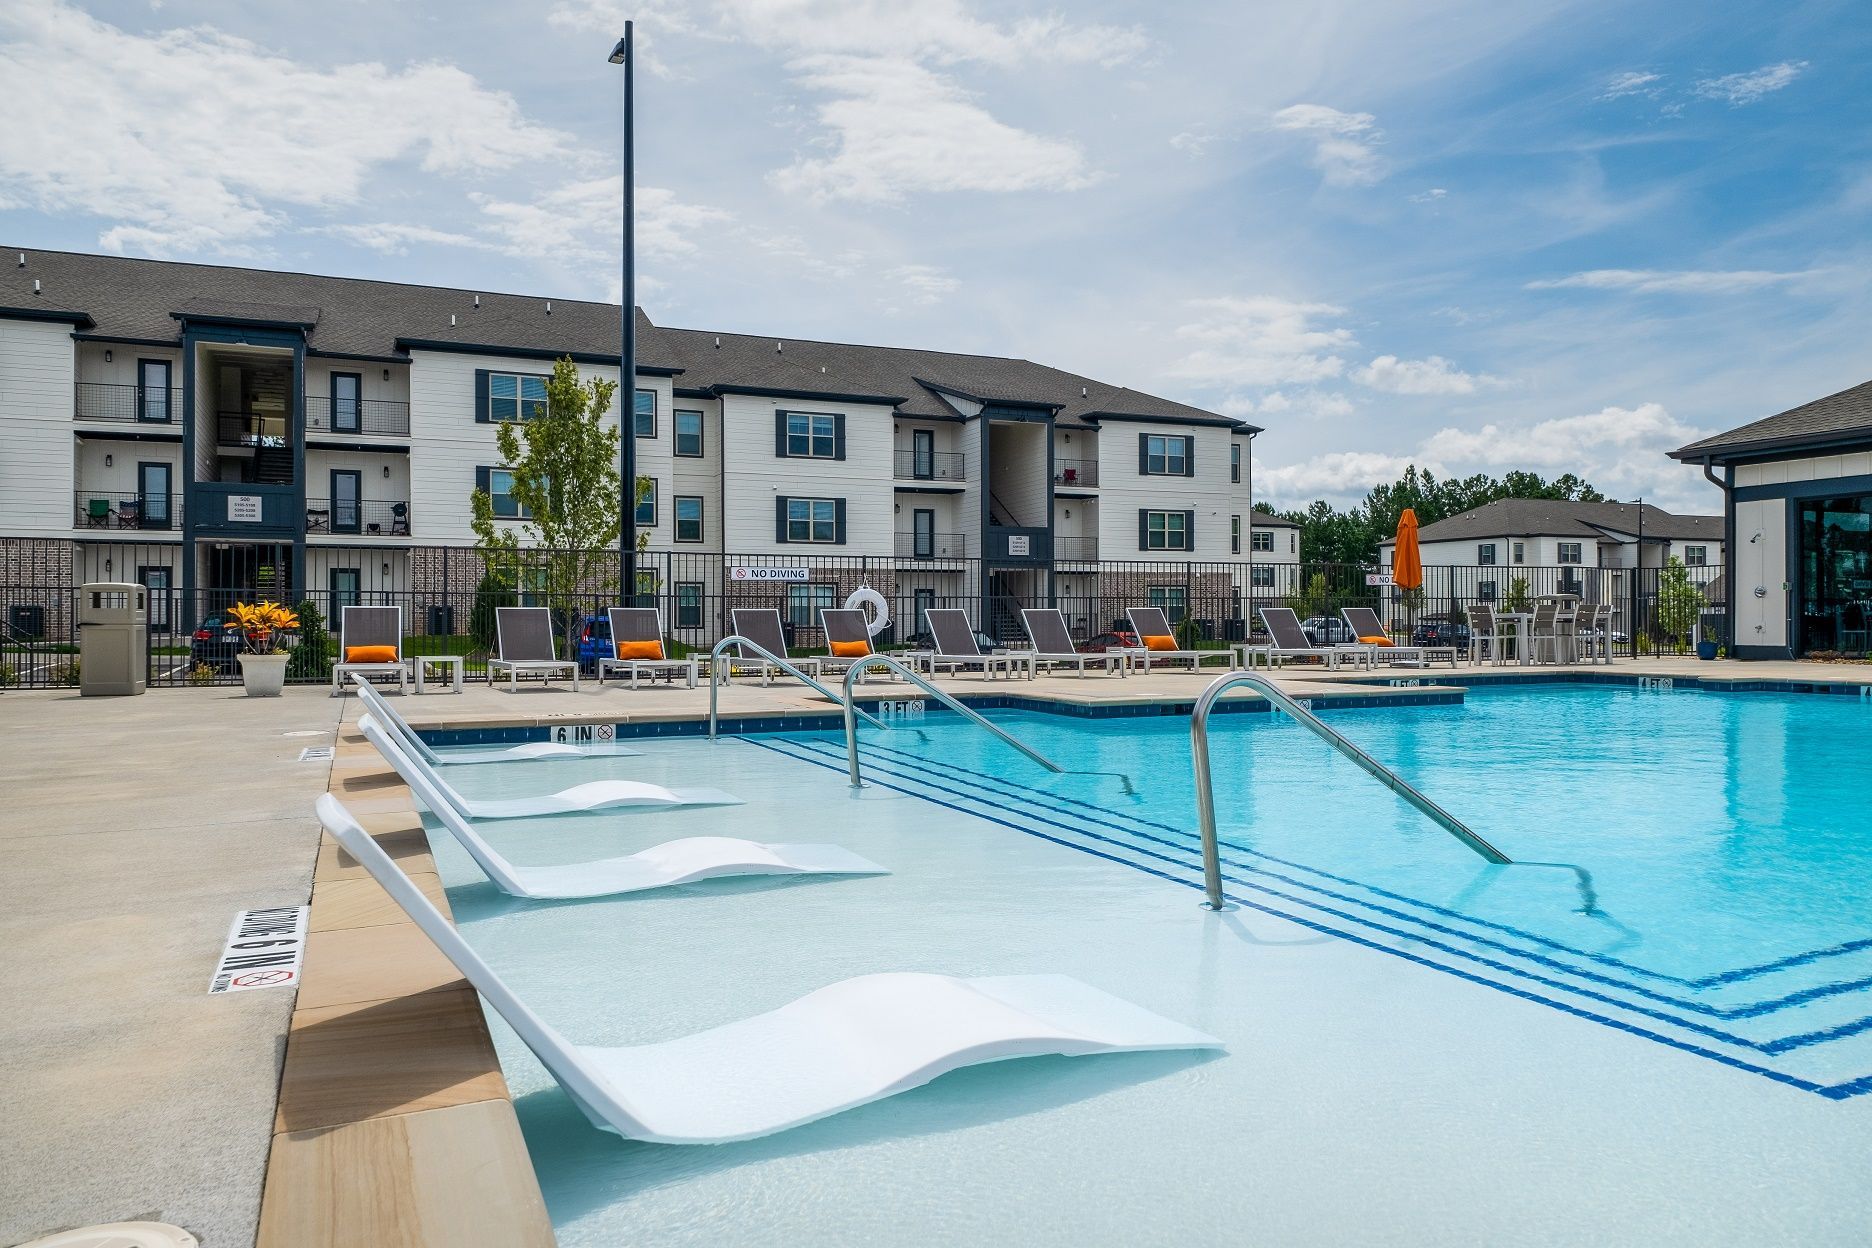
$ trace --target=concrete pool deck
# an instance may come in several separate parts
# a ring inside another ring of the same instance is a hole
[[[139,699],[79,699],[68,690],[0,695],[0,745],[12,783],[0,843],[0,995],[11,1007],[0,1021],[10,1118],[0,1146],[0,1243],[83,1223],[151,1215],[189,1227],[213,1245],[254,1241],[264,1173],[275,1243],[539,1243],[538,1190],[502,1114],[512,1117],[499,1069],[462,1055],[489,1052],[477,1002],[429,948],[399,935],[400,913],[332,847],[322,850],[310,803],[329,786],[373,820],[371,831],[425,857],[408,793],[338,721],[355,722],[359,702],[297,688],[278,701],[249,700],[233,689],[157,691]],[[707,690],[587,688],[404,697],[394,705],[419,727],[692,719],[706,713]],[[314,910],[304,983],[296,1003],[286,991],[206,996],[207,980],[235,910],[308,902]],[[1081,702],[1190,701],[1217,675],[1158,672],[1131,678],[1052,676],[1032,681],[943,680],[951,693]],[[1872,666],[1660,659],[1560,671],[1595,676],[1872,685]],[[723,715],[825,713],[829,705],[808,689],[738,683],[722,694]],[[1278,679],[1299,695],[1388,696],[1388,689],[1289,668]],[[1466,667],[1379,673],[1431,685],[1551,673],[1554,669]],[[296,762],[301,747],[336,743],[336,764]],[[519,1211],[517,1221],[477,1224],[470,1214],[488,1204]],[[282,1165],[281,1140],[308,1143],[306,1168]],[[382,1083],[353,1060],[374,1051],[389,1058]],[[499,1163],[493,1171],[462,1166],[479,1149]],[[303,1039],[305,1067],[294,1072],[289,1031]],[[904,697],[904,687],[880,681],[866,690]],[[416,1038],[434,1051],[412,1058]]]

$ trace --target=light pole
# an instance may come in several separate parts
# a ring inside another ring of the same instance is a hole
[[[624,66],[622,177],[622,270],[620,372],[619,399],[620,407],[620,594],[623,602],[635,604],[637,587],[635,410],[634,245],[634,71],[633,22],[626,21],[624,33],[609,54],[610,63]]]

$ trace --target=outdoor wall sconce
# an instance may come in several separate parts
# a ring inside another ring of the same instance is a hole
[[[390,477],[391,473],[389,466],[386,463],[383,467],[383,475],[386,479]]]
[[[390,565],[386,562],[382,564],[382,575],[388,577],[390,573]]]
[[[111,454],[107,454],[104,458],[104,463],[106,467],[112,466],[113,458]]]
[[[104,562],[104,570],[107,575],[111,573],[113,567],[112,560],[107,558]]]
[[[382,371],[382,377],[385,382],[390,381],[390,369],[386,366]]]
[[[104,359],[107,364],[112,362],[113,354],[110,349],[106,349],[104,353]]]

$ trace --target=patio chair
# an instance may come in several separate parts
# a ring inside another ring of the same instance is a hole
[[[780,612],[773,608],[732,609],[730,613],[734,633],[762,647],[778,657],[789,657]],[[729,668],[758,666],[763,686],[769,685],[775,673],[787,674],[756,653],[737,647],[736,657]],[[821,674],[820,660],[812,658],[788,658],[788,662],[800,671],[816,680]]]
[[[427,771],[414,765],[399,737],[367,715],[360,724],[365,736],[498,888],[510,895],[535,899],[591,898],[675,886],[718,876],[741,875],[842,874],[847,875],[889,874],[888,870],[839,846],[827,844],[762,844],[737,838],[706,836],[667,842],[626,857],[557,866],[525,866],[512,863],[499,854],[436,788]]]
[[[694,655],[681,660],[666,657],[661,611],[656,608],[632,607],[612,607],[607,610],[614,655],[598,659],[597,667],[598,683],[602,686],[608,672],[616,671],[629,676],[631,689],[637,689],[641,675],[649,675],[653,681],[661,673],[673,679],[678,675],[686,676],[687,686],[692,689],[697,686],[698,661]]]
[[[345,851],[367,871],[527,1045],[593,1125],[628,1138],[668,1144],[719,1144],[765,1136],[925,1084],[948,1071],[984,1062],[1046,1054],[1076,1056],[1123,1051],[1225,1048],[1221,1041],[1062,975],[1028,975],[967,978],[925,973],[876,973],[829,984],[772,1011],[685,1036],[637,1046],[574,1045],[520,999],[334,796],[325,793],[315,804],[319,820]]]
[[[411,671],[401,652],[403,632],[401,607],[347,605],[341,608],[339,661],[333,664],[331,680],[333,696],[343,693],[347,676],[395,675],[399,693],[406,693]]]
[[[1443,661],[1453,668],[1456,666],[1456,647],[1399,645],[1391,641],[1374,609],[1367,607],[1342,607],[1342,617],[1360,644],[1372,646],[1374,661],[1381,659],[1389,663],[1412,662],[1426,666],[1433,662]]]
[[[1614,608],[1610,603],[1581,604],[1576,624],[1576,630],[1584,658],[1590,662],[1608,664],[1612,663],[1612,619]]]
[[[1293,608],[1262,607],[1258,610],[1271,641],[1263,644],[1242,644],[1235,648],[1241,653],[1245,667],[1253,668],[1256,655],[1265,658],[1270,668],[1290,658],[1317,658],[1323,660],[1328,670],[1335,670],[1348,659],[1355,667],[1361,664],[1374,669],[1373,646],[1361,644],[1342,646],[1316,646],[1307,636]]]
[[[557,673],[569,673],[574,691],[578,690],[579,666],[575,660],[556,657],[551,615],[546,607],[497,607],[496,614],[498,657],[488,660],[490,676],[504,670],[509,676],[510,692],[517,692],[517,678],[523,673],[540,675],[543,681],[549,681]]]
[[[822,670],[834,675],[844,674],[857,662],[875,653],[865,613],[857,609],[821,609],[821,624],[827,643],[828,654],[819,660]],[[865,675],[861,673],[858,682],[863,683]]]
[[[978,670],[986,680],[998,671],[1011,678],[1016,660],[1011,654],[984,653],[980,647],[966,611],[958,608],[930,608],[924,612],[934,649],[919,653],[918,657],[929,666],[932,676],[944,668],[952,672],[962,669]]]
[[[1557,631],[1558,606],[1552,599],[1536,602],[1528,632],[1528,659],[1536,663],[1540,663],[1542,648],[1546,649],[1552,662],[1558,664],[1564,640]]]
[[[528,742],[508,747],[492,749],[453,749],[441,754],[428,745],[362,675],[354,675],[353,680],[360,698],[374,715],[397,737],[407,752],[432,766],[568,759],[591,757],[628,757],[641,755],[641,751],[616,743],[596,743],[585,745],[549,742]]]
[[[1502,630],[1492,606],[1478,603],[1470,607],[1467,612],[1470,627],[1469,660],[1472,664],[1481,663],[1485,651],[1489,662],[1499,664],[1503,661],[1504,645],[1508,637]]]
[[[1082,679],[1088,664],[1101,665],[1109,675],[1114,671],[1123,677],[1128,663],[1122,652],[1085,653],[1078,651],[1063,612],[1059,608],[1025,609],[1021,611],[1023,625],[1033,649],[1028,656],[1031,662],[1056,667],[1075,667]]]
[[[434,767],[405,752],[405,759],[425,776],[437,794],[465,818],[480,819],[520,818],[615,809],[658,810],[689,806],[742,805],[742,799],[714,788],[672,789],[647,782],[610,779],[589,781],[554,793],[503,799],[468,799],[447,782]],[[360,731],[379,722],[368,713],[359,720]]]
[[[110,498],[92,498],[87,500],[86,520],[88,527],[109,528],[114,517]]]
[[[1205,651],[1180,648],[1175,639],[1174,630],[1162,608],[1129,608],[1127,615],[1138,640],[1139,649],[1136,653],[1144,671],[1148,672],[1154,662],[1188,662],[1192,671],[1199,670],[1204,658],[1221,658],[1228,667],[1234,667],[1233,650]]]

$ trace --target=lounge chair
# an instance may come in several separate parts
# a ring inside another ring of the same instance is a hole
[[[407,693],[410,670],[401,653],[403,635],[401,606],[347,606],[341,608],[339,661],[332,664],[332,694],[341,694],[346,687],[345,676],[395,675],[400,693]]]
[[[874,974],[838,981],[772,1011],[687,1036],[632,1047],[571,1044],[518,997],[332,795],[326,793],[316,804],[318,819],[349,855],[362,865],[522,1039],[593,1125],[631,1139],[670,1144],[719,1144],[765,1136],[923,1085],[949,1071],[984,1062],[1039,1055],[1079,1056],[1124,1051],[1224,1048],[1221,1041],[1067,977],[1031,975],[966,978],[920,973]]]
[[[1256,655],[1265,658],[1270,667],[1289,658],[1321,658],[1330,670],[1335,670],[1348,658],[1355,667],[1362,663],[1369,668],[1375,667],[1372,646],[1360,644],[1344,646],[1316,646],[1307,636],[1294,609],[1263,607],[1258,610],[1271,638],[1270,643],[1237,645],[1236,649],[1242,654],[1244,665],[1253,668]]]
[[[502,799],[467,799],[428,764],[407,754],[410,764],[424,773],[437,795],[467,819],[499,819],[577,813],[614,808],[661,809],[689,806],[739,805],[743,800],[720,790],[708,788],[672,789],[644,782],[609,779],[586,782],[551,794]],[[360,731],[378,722],[368,714],[360,719]]]
[[[865,875],[890,873],[886,869],[841,847],[828,844],[764,844],[728,837],[697,837],[668,842],[626,857],[557,866],[522,866],[511,863],[495,851],[435,787],[430,772],[416,766],[396,736],[368,715],[362,725],[364,734],[497,887],[511,895],[537,899],[589,898],[668,887],[717,876],[815,874]]]
[[[1359,643],[1373,647],[1374,661],[1381,659],[1389,663],[1412,662],[1427,666],[1432,662],[1443,661],[1454,669],[1457,659],[1456,647],[1401,645],[1391,642],[1375,610],[1368,607],[1342,607],[1341,614]]]
[[[1127,613],[1138,640],[1137,661],[1147,673],[1154,662],[1189,662],[1192,671],[1199,670],[1204,658],[1220,658],[1228,668],[1234,666],[1232,650],[1203,651],[1178,648],[1173,628],[1162,608],[1131,608]]]
[[[857,609],[826,609],[821,611],[821,624],[827,643],[828,654],[819,659],[821,670],[834,675],[844,674],[858,661],[875,653],[865,612]],[[859,676],[860,684],[865,680],[865,674]]]
[[[821,664],[817,658],[789,658],[780,613],[774,608],[758,609],[732,609],[730,614],[734,633],[783,658],[800,671],[816,679],[821,675]],[[758,667],[763,685],[770,685],[774,672],[787,673],[757,654],[737,647],[737,655],[729,667]]]
[[[1017,662],[1024,662],[1024,656],[1019,659],[1011,654],[986,654],[980,649],[966,611],[956,608],[931,608],[924,612],[935,648],[918,656],[930,669],[932,675],[944,668],[953,671],[963,668],[979,670],[986,680],[998,670],[1011,679]]]
[[[1088,663],[1101,665],[1109,675],[1114,671],[1121,676],[1125,675],[1128,662],[1123,652],[1084,653],[1078,650],[1074,643],[1064,613],[1057,608],[1032,609],[1026,607],[1021,611],[1023,627],[1033,648],[1027,657],[1034,664],[1076,667],[1080,676],[1084,676]]]
[[[692,655],[685,659],[666,658],[661,611],[655,608],[631,607],[612,607],[607,610],[614,651],[613,656],[599,659],[597,666],[598,683],[602,686],[606,675],[613,671],[629,675],[631,689],[637,689],[640,675],[647,674],[654,680],[658,674],[685,675],[690,689],[697,687],[698,660]]]
[[[490,676],[504,670],[509,674],[510,692],[517,692],[517,678],[523,673],[540,675],[547,682],[557,673],[569,673],[574,691],[578,689],[578,662],[556,657],[550,613],[543,607],[497,607],[496,614],[498,657],[488,660]]]
[[[374,715],[391,730],[407,751],[433,767],[452,764],[477,764],[600,757],[620,757],[639,756],[643,752],[614,742],[585,745],[547,742],[529,742],[497,749],[451,749],[446,754],[437,752],[420,737],[361,675],[353,678],[360,697]]]

